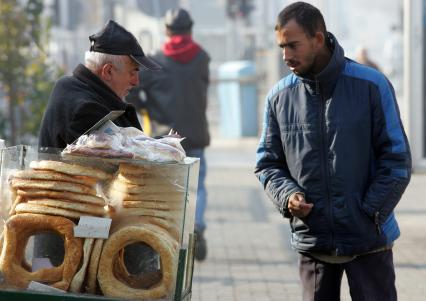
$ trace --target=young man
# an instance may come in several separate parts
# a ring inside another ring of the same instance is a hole
[[[53,148],[64,148],[71,143],[89,129],[112,110],[124,110],[124,114],[114,120],[115,124],[121,127],[134,127],[141,129],[134,107],[124,102],[124,98],[132,87],[138,84],[138,72],[140,66],[152,70],[160,70],[160,66],[145,56],[141,47],[133,35],[111,19],[101,31],[89,37],[91,44],[90,50],[85,53],[85,65],[79,64],[71,76],[64,76],[57,81],[54,87],[41,123],[39,138],[39,145],[40,149]],[[34,257],[48,257],[55,266],[59,265],[62,261],[64,252],[62,239],[55,235],[47,234],[40,234],[35,238]]]
[[[257,153],[256,174],[270,198],[284,217],[289,218],[292,233],[291,244],[299,253],[299,265],[304,300],[340,300],[340,288],[343,271],[347,274],[352,300],[396,300],[395,277],[392,254],[392,245],[400,234],[393,211],[410,180],[411,170],[411,159],[409,147],[401,122],[392,84],[377,70],[356,63],[344,57],[344,52],[334,36],[327,31],[322,15],[318,9],[304,2],[295,2],[280,12],[275,29],[277,42],[283,51],[283,59],[293,73],[278,82],[269,93],[266,99],[263,130]]]
[[[197,240],[195,255],[196,260],[204,260],[207,255],[207,244],[204,233],[206,226],[204,216],[207,204],[207,192],[204,184],[207,170],[204,149],[209,145],[210,139],[206,114],[207,106],[207,92],[209,81],[209,66],[210,58],[206,51],[192,39],[192,31],[193,21],[189,13],[185,9],[178,8],[167,11],[165,17],[165,23],[167,39],[162,49],[151,57],[164,68],[165,72],[153,72],[146,70],[140,71],[140,86],[132,91],[129,100],[137,103],[140,91],[144,91],[146,95],[146,106],[152,120],[162,123],[175,130],[184,138],[182,144],[188,156],[200,158],[200,168],[196,208],[195,229]]]

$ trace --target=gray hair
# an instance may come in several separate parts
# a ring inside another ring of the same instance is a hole
[[[91,51],[86,51],[85,56],[85,66],[91,70],[96,72],[97,71],[104,65],[108,63],[110,63],[119,69],[123,69],[125,61],[124,60],[127,55],[114,55],[103,53]]]

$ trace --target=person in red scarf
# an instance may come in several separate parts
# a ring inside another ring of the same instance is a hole
[[[207,193],[204,183],[206,175],[206,161],[204,155],[204,149],[211,143],[206,115],[207,103],[207,92],[209,81],[209,66],[210,58],[206,51],[192,39],[192,31],[193,21],[188,11],[178,8],[167,11],[165,17],[165,23],[167,38],[161,50],[149,57],[162,66],[163,70],[158,72],[152,72],[148,70],[141,70],[139,75],[140,83],[130,94],[126,100],[134,103],[143,102],[149,114],[151,121],[157,124],[162,124],[163,132],[153,131],[155,135],[167,134],[170,129],[173,129],[184,138],[182,144],[188,156],[200,158],[200,167],[195,224],[195,230],[197,237],[195,256],[196,260],[204,260],[207,255],[207,245],[204,233],[206,226],[204,217],[207,201]],[[144,95],[143,100],[140,95]]]

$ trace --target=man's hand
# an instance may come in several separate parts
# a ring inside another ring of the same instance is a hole
[[[289,197],[288,204],[288,208],[290,213],[294,216],[300,218],[306,217],[310,212],[314,204],[310,203],[306,203],[306,201],[303,194],[301,193],[294,193]]]

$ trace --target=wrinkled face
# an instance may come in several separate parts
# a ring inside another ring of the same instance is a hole
[[[284,61],[290,69],[293,72],[297,75],[306,75],[312,73],[315,66],[316,60],[320,45],[317,37],[312,37],[306,34],[302,27],[293,19],[288,22],[281,30],[275,32],[277,42],[280,48],[282,48]]]
[[[129,57],[125,57],[124,64],[121,66],[116,66],[112,64],[109,69],[109,77],[107,81],[110,88],[122,99],[128,94],[130,89],[135,86],[139,83],[138,73],[139,69],[139,65],[135,61]]]

